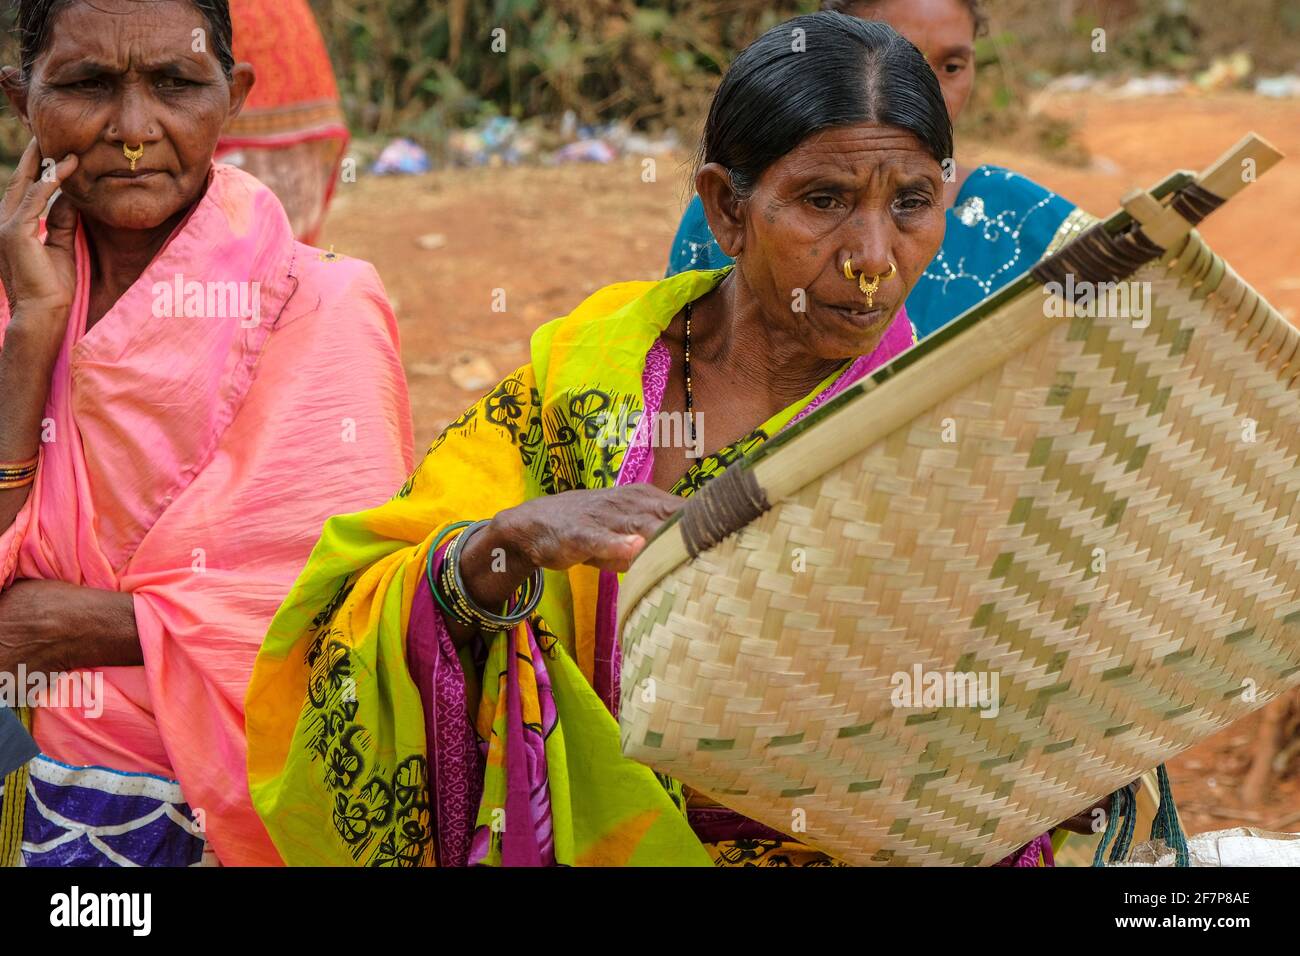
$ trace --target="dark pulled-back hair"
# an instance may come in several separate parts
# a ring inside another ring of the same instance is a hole
[[[823,0],[822,9],[827,11],[850,14],[856,9],[860,8],[871,9],[879,4],[881,0]],[[988,19],[981,6],[981,0],[958,0],[968,9],[974,24],[974,32],[977,37],[986,32],[988,27]]]
[[[714,97],[705,128],[699,163],[718,163],[730,171],[733,188],[740,199],[751,194],[762,172],[813,134],[832,127],[878,123],[909,131],[919,139],[931,156],[941,163],[953,155],[953,130],[937,78],[918,49],[886,24],[825,11],[792,19],[769,30],[735,58]]]
[[[55,16],[62,9],[80,0],[11,0],[17,11],[17,28],[23,78],[28,78],[37,58],[47,45]],[[226,76],[231,77],[235,64],[233,50],[233,25],[228,0],[183,0],[191,4],[203,14],[208,24],[210,48],[219,61]],[[161,0],[132,0],[144,4],[155,4]]]

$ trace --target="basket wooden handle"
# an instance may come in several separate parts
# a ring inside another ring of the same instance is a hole
[[[1224,201],[1229,200],[1257,178],[1265,173],[1284,158],[1284,154],[1261,136],[1252,131],[1197,177],[1197,187]]]
[[[1177,191],[1166,207],[1144,190],[1134,190],[1123,198],[1122,207],[1141,225],[1143,233],[1154,243],[1164,249],[1171,248],[1188,234],[1196,225],[1282,159],[1284,155],[1256,133],[1250,133],[1199,175],[1196,180]]]
[[[1119,282],[1165,253],[1217,208],[1279,162],[1284,155],[1256,133],[1250,133],[1192,182],[1175,193],[1166,206],[1144,190],[1134,190],[1123,199],[1123,207],[1136,222],[1113,234],[1103,222],[1089,229],[1054,255],[1041,261],[1030,271],[1040,283],[1067,285],[1067,276],[1086,283]]]

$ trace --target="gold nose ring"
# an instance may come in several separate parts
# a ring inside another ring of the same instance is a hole
[[[877,275],[869,281],[864,274],[859,274],[858,279],[861,292],[866,296],[869,309],[874,307],[874,296],[883,282],[893,277],[897,272],[896,265],[891,261],[889,270],[885,273]]]
[[[139,160],[143,158],[145,149],[142,143],[138,146],[133,148],[123,143],[123,150],[125,158],[130,162],[130,170],[135,171]]]

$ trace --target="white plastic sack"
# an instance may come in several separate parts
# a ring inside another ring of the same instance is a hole
[[[1191,866],[1204,867],[1235,867],[1239,866],[1300,867],[1300,833],[1283,833],[1248,827],[1240,827],[1198,834],[1187,838]],[[1162,841],[1154,839],[1134,846],[1129,861],[1108,866],[1174,867],[1176,854]]]

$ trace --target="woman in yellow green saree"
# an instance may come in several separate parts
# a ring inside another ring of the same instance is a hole
[[[825,12],[776,26],[736,59],[713,100],[697,182],[713,231],[737,266],[609,287],[533,335],[530,361],[449,426],[393,500],[371,511],[334,518],[278,615],[259,656],[246,704],[253,802],[288,864],[441,865],[603,865],[828,864],[829,858],[706,801],[620,755],[617,719],[619,653],[614,624],[618,579],[660,524],[727,465],[915,342],[902,303],[944,238],[942,161],[952,153],[952,132],[938,83],[918,50],[885,25]]]

